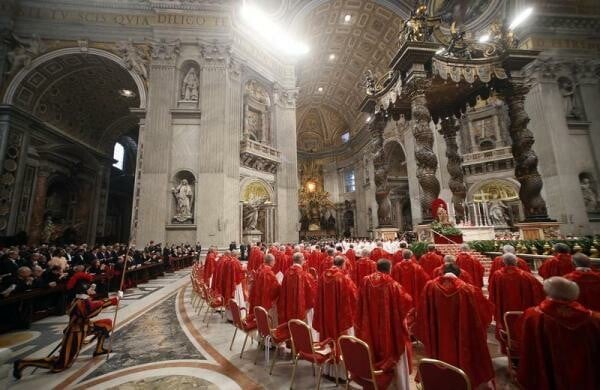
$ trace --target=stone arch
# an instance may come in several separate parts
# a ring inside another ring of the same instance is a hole
[[[99,56],[113,61],[125,70],[132,78],[138,90],[137,92],[140,100],[139,108],[145,108],[147,95],[145,85],[141,76],[129,68],[123,60],[117,55],[108,51],[94,48],[89,48],[83,53],[80,47],[70,47],[56,50],[43,54],[32,60],[30,64],[19,71],[11,81],[2,100],[6,104],[13,104],[13,100],[18,87],[23,81],[27,75],[40,65],[46,62],[59,57],[71,54],[82,54]]]
[[[395,139],[389,139],[384,142],[383,147],[387,171],[389,176],[400,176],[405,177],[408,175],[406,165],[406,155],[405,150],[401,142]]]
[[[512,188],[518,199],[518,195],[520,187],[519,182],[514,179],[510,178],[494,178],[475,183],[468,189],[467,194],[467,201],[474,201],[475,195],[476,194],[481,191],[482,188],[491,184],[498,183],[499,186],[507,186]]]
[[[270,95],[268,87],[263,83],[254,78],[250,78],[244,83],[243,100],[243,111],[244,115],[243,128],[244,136],[256,142],[261,142],[269,144],[273,142],[272,128],[271,123],[271,107],[272,99]]]
[[[243,202],[248,201],[251,195],[265,195],[268,197],[267,201],[275,204],[275,194],[272,185],[266,181],[262,179],[253,177],[248,177],[243,179],[240,183],[240,201]]]

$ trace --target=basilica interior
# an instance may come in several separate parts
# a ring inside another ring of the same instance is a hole
[[[389,240],[454,245],[478,241],[482,252],[498,252],[501,241],[511,242],[536,262],[558,241],[570,242],[597,259],[600,246],[600,3],[591,0],[2,0],[0,10],[0,248],[9,248],[87,247],[174,248],[172,256],[204,258],[209,246],[224,250],[261,242],[269,245],[328,240]],[[264,362],[253,365],[255,344],[244,358],[228,345],[233,328],[217,326],[218,316],[201,323],[196,310],[188,263],[183,261],[161,277],[145,273],[136,286],[126,290],[114,355],[104,364],[86,347],[72,368],[61,373],[25,375],[20,382],[5,378],[9,388],[259,388],[287,388],[290,369],[281,367],[270,376]],[[58,344],[67,316],[52,316],[33,322],[27,330],[0,335],[0,348],[12,348],[12,358],[47,355]],[[497,341],[491,333],[488,338],[499,388],[516,388]],[[315,388],[310,367],[298,367],[299,388]],[[151,338],[158,348],[151,354],[137,354]],[[108,308],[100,315],[112,319],[115,308]],[[417,347],[413,361],[424,356]],[[241,351],[241,340],[231,344]]]

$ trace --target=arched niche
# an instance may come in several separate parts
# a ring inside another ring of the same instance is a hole
[[[406,156],[404,150],[402,146],[398,141],[393,140],[388,142],[384,143],[384,152],[387,171],[388,176],[395,177],[407,177]]]
[[[200,91],[200,66],[196,61],[190,60],[186,60],[181,65],[179,69],[178,106],[186,108],[197,108],[199,103]]]
[[[272,144],[271,123],[271,99],[266,87],[258,81],[252,79],[247,81],[244,87],[244,137],[254,141],[268,144]]]
[[[519,197],[519,183],[510,179],[489,179],[476,184],[469,188],[467,195],[467,201],[469,204],[478,205],[478,212],[482,212],[486,217],[491,225],[502,227],[509,226],[521,219],[522,213],[522,204]]]
[[[175,224],[194,224],[195,195],[196,180],[194,174],[188,170],[179,170],[173,177],[171,191],[172,196],[171,197],[171,222]]]
[[[243,180],[240,184],[240,201],[246,203],[250,201],[254,198],[260,198],[264,199],[264,202],[268,204],[270,203],[274,203],[274,195],[273,188],[266,182],[262,180],[254,178]]]

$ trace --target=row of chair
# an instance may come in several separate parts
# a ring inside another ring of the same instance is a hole
[[[290,388],[294,385],[298,361],[303,360],[312,364],[317,390],[319,390],[324,364],[333,364],[336,368],[336,386],[339,378],[338,363],[343,365],[346,375],[346,390],[352,381],[366,389],[387,389],[394,377],[393,370],[376,370],[368,343],[352,336],[341,336],[338,340],[328,339],[317,342],[313,341],[311,327],[303,321],[295,319],[276,327],[272,323],[271,317],[266,309],[260,306],[254,307],[255,322],[249,324],[242,315],[242,311],[247,309],[241,308],[233,298],[227,303],[232,315],[232,321],[235,328],[230,345],[231,351],[238,332],[246,333],[240,354],[242,359],[251,332],[255,331],[258,344],[254,359],[255,365],[264,348],[265,362],[271,376],[278,359],[279,345],[291,345],[293,365]],[[435,359],[422,359],[418,366],[418,374],[423,390],[448,389],[471,390],[469,379],[463,371],[456,367]],[[225,306],[225,299],[213,292],[202,281],[201,265],[193,268],[191,277],[193,289],[191,304],[199,316],[204,306],[207,306],[203,321],[207,322],[210,310],[223,313]],[[270,351],[272,346],[277,347],[271,360]],[[319,368],[317,376],[315,365]]]

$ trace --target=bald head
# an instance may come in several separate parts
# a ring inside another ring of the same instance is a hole
[[[556,277],[551,277],[544,281],[543,285],[545,293],[549,298],[557,300],[572,301],[576,299],[579,295],[579,289],[578,285],[574,282],[569,280],[562,277],[554,276]]]
[[[470,250],[469,245],[467,243],[463,243],[462,245],[461,243],[460,249],[461,251],[465,251],[465,252]]]
[[[304,261],[304,257],[302,253],[300,252],[298,252],[293,254],[293,263],[296,264],[302,265]]]
[[[591,268],[591,261],[588,256],[580,252],[577,253],[572,256],[572,260],[573,262],[576,267]]]
[[[554,252],[562,254],[565,253],[570,253],[570,247],[567,245],[563,243],[558,243],[554,245]]]
[[[410,250],[407,249],[402,252],[402,256],[404,260],[410,260],[412,258],[413,254],[414,253]]]
[[[436,249],[435,245],[433,244],[428,244],[427,248],[429,252],[434,252]]]
[[[264,263],[270,266],[271,266],[275,263],[275,259],[274,255],[270,254],[266,254],[264,258]]]
[[[343,256],[336,256],[334,259],[333,264],[338,267],[342,267],[344,264],[345,260]]]
[[[370,253],[371,252],[367,249],[363,249],[361,253],[362,257],[369,257]]]
[[[377,267],[377,271],[384,273],[390,273],[391,268],[391,264],[389,260],[385,259],[379,259],[376,266]]]

